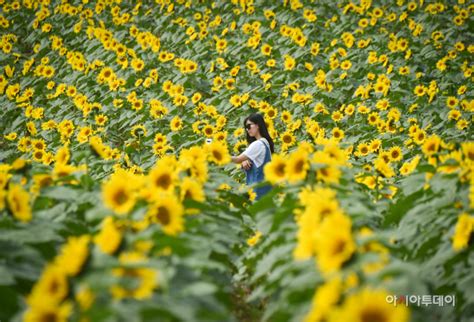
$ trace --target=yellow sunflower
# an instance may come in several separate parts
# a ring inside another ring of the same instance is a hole
[[[102,224],[102,228],[100,232],[94,237],[94,242],[101,250],[103,252],[111,255],[115,253],[119,247],[122,241],[122,234],[115,223],[112,217],[108,216],[103,220]]]
[[[364,143],[360,143],[357,148],[357,152],[356,152],[358,156],[364,156],[368,155],[371,151],[370,152],[370,147],[367,143],[363,142]]]
[[[185,177],[181,182],[180,189],[180,198],[181,200],[190,199],[202,202],[205,200],[205,196],[204,191],[202,185],[196,180],[189,177]]]
[[[109,180],[103,184],[102,189],[102,197],[106,206],[111,209],[116,213],[122,215],[126,214],[132,210],[136,202],[136,198],[133,184],[134,179],[131,174],[123,170],[121,170],[113,174]]]
[[[210,144],[206,145],[205,147],[208,157],[208,159],[218,165],[224,165],[230,162],[231,158],[228,150],[227,145],[220,143],[222,142],[215,141]]]
[[[432,135],[425,140],[422,147],[422,152],[427,156],[431,156],[439,151],[439,150],[441,143],[441,139],[436,135]]]
[[[274,184],[281,182],[286,179],[287,172],[286,171],[287,161],[280,155],[274,154],[271,161],[265,165],[264,170],[265,179],[271,183]]]
[[[174,168],[165,164],[165,162],[158,162],[156,166],[149,172],[148,176],[148,180],[152,188],[165,191],[173,191],[175,183],[177,179],[177,175]]]
[[[413,172],[416,168],[419,162],[421,156],[417,155],[410,161],[405,162],[400,169],[400,174],[403,174],[401,175],[406,176]]]
[[[280,135],[281,142],[284,143],[282,144],[288,147],[292,146],[296,143],[296,139],[294,135],[289,131],[287,131]]]
[[[15,218],[21,221],[26,222],[30,221],[32,217],[32,213],[30,203],[30,197],[27,191],[24,190],[20,185],[14,184],[10,184],[9,189],[7,195],[7,200],[9,208]]]
[[[387,302],[387,298],[390,294],[383,290],[379,290],[364,288],[358,292],[348,296],[340,309],[334,310],[327,321],[332,322],[346,321],[359,322],[373,321],[382,322],[405,322],[409,321],[409,311],[407,307],[403,305],[399,305],[395,306]]]
[[[113,276],[120,278],[133,278],[136,283],[127,284],[126,286],[118,284],[111,285],[110,291],[115,299],[120,299],[130,297],[139,300],[150,298],[153,294],[153,290],[158,286],[157,279],[157,272],[155,269],[146,267],[119,267],[112,270]],[[125,265],[130,264],[137,265],[147,262],[147,258],[141,253],[132,251],[130,252],[122,253],[119,257],[120,263]]]
[[[395,162],[399,161],[402,159],[403,155],[400,147],[396,146],[395,146],[391,148],[390,149],[388,152],[390,157],[390,161]]]
[[[341,280],[338,278],[333,278],[322,285],[318,288],[313,298],[310,312],[305,316],[304,322],[325,321],[332,309],[336,304],[340,298],[343,287]]]
[[[58,306],[54,305],[39,305],[30,307],[25,313],[24,318],[24,322],[52,321],[61,322],[67,322],[73,310],[73,306],[71,302],[67,301]]]
[[[474,162],[474,142],[464,142],[462,143],[461,144],[461,148],[463,153],[465,157],[465,160],[469,162]]]
[[[49,264],[44,270],[40,278],[36,283],[27,299],[28,305],[32,307],[48,307],[55,306],[61,302],[67,295],[69,291],[67,277],[60,267],[54,264]]]
[[[175,116],[171,121],[170,123],[170,127],[171,131],[177,131],[181,130],[183,126],[183,122],[179,116]]]
[[[154,201],[150,204],[149,209],[146,216],[150,222],[155,223],[159,223],[166,234],[171,235],[176,235],[184,230],[183,215],[183,206],[176,197],[172,194],[167,193],[163,193],[155,197]]]
[[[470,237],[474,228],[474,217],[473,217],[466,213],[462,213],[464,214],[459,215],[457,223],[455,228],[455,232],[452,238],[453,242],[453,250],[459,251],[467,247],[468,243],[469,243]]]
[[[305,180],[307,172],[309,168],[308,155],[309,154],[299,149],[293,152],[287,162],[285,167],[287,175],[288,182],[296,182],[300,180]]]
[[[55,156],[55,162],[61,164],[66,164],[68,163],[70,158],[70,154],[69,150],[67,146],[62,146],[64,147],[59,148]]]
[[[90,240],[90,236],[86,235],[82,235],[84,236],[76,237],[72,236],[68,238],[68,240],[66,244],[61,247],[60,254],[55,258],[55,262],[59,268],[61,268],[67,275],[74,276],[78,274],[81,270],[89,254],[89,250],[88,249]]]
[[[383,158],[379,157],[374,161],[374,163],[375,169],[382,175],[387,178],[390,178],[394,176],[395,174],[394,170],[392,168],[389,163],[384,160]]]
[[[317,170],[317,178],[323,182],[328,183],[339,183],[339,180],[341,175],[341,171],[338,166],[330,165],[329,165],[324,167]]]
[[[343,264],[351,258],[356,249],[356,245],[353,238],[351,230],[351,222],[350,218],[340,213],[336,213],[336,214],[329,216],[322,222],[315,239],[318,266],[323,273],[328,273],[340,269]],[[337,226],[337,230],[333,228]]]

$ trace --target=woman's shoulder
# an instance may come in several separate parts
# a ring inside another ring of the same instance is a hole
[[[262,137],[262,138],[258,140],[258,141],[262,142],[264,146],[268,146],[269,148],[269,144],[268,140],[264,137]]]
[[[253,141],[248,147],[250,149],[254,149],[259,150],[265,147],[265,145],[268,145],[268,141],[264,138],[261,138],[261,139]]]

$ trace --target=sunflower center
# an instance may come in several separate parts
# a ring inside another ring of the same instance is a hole
[[[58,321],[58,316],[53,312],[47,312],[41,316],[39,321],[44,322],[54,322]]]
[[[168,174],[164,174],[164,175],[159,176],[156,181],[156,186],[158,186],[164,189],[168,189],[168,188],[171,184],[171,179],[169,175]]]
[[[275,170],[276,174],[280,177],[283,177],[285,173],[284,172],[285,165],[284,164],[281,164],[277,165],[277,166]]]
[[[125,203],[128,199],[128,197],[126,193],[123,189],[119,189],[115,194],[113,200],[114,200],[116,204],[121,205]]]
[[[303,160],[299,160],[295,165],[294,169],[296,173],[302,172],[304,164],[304,161]]]
[[[46,177],[42,179],[41,180],[39,183],[41,187],[44,187],[52,183],[53,181],[51,177]]]
[[[218,151],[213,151],[212,153],[215,159],[219,161],[222,159],[222,154]]]
[[[320,172],[322,176],[327,177],[329,174],[328,170],[326,169],[328,168],[323,168],[319,170],[321,171]]]
[[[166,207],[162,206],[159,206],[157,212],[157,218],[160,222],[161,224],[165,226],[169,224],[170,222],[170,215],[169,211]]]
[[[124,271],[124,275],[128,277],[138,277],[140,276],[139,272],[135,269],[127,269]]]
[[[193,195],[191,191],[192,190],[187,189],[189,190],[186,190],[184,197],[186,199],[193,199]]]
[[[15,196],[12,198],[11,207],[14,213],[15,212],[19,212],[21,208],[21,205],[17,197]]]
[[[333,247],[333,254],[337,254],[341,253],[344,249],[346,244],[346,241],[341,239],[337,240],[336,240]],[[375,322],[380,320],[367,320],[363,319],[363,321],[367,321],[367,322],[371,321]],[[380,321],[382,321],[381,319]]]
[[[361,315],[361,321],[364,322],[386,322],[387,320],[387,316],[383,314],[384,313],[379,311],[367,309],[363,311]]]
[[[52,294],[54,294],[58,291],[59,287],[59,284],[57,280],[53,280],[50,285],[49,289]]]
[[[331,208],[327,207],[323,208],[320,212],[321,216],[324,217],[325,217],[332,213],[332,212]]]

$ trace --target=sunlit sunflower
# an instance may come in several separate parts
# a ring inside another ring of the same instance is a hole
[[[402,159],[403,155],[400,147],[396,146],[393,147],[392,146],[388,152],[390,156],[390,161],[395,162],[399,161]]]
[[[426,138],[426,132],[423,130],[417,130],[413,135],[413,141],[418,145],[420,145],[424,143]]]
[[[343,289],[343,285],[341,279],[336,277],[329,280],[322,285],[318,287],[314,296],[312,300],[312,304],[310,312],[305,316],[304,322],[325,321],[330,313],[332,312],[334,307],[338,301],[341,295]]]
[[[66,274],[61,269],[61,268],[54,264],[48,264],[41,274],[41,276],[34,286],[31,292],[27,298],[27,303],[32,307],[49,307],[57,305],[66,297],[69,291],[69,288]]]
[[[41,305],[30,307],[25,313],[24,318],[24,322],[52,321],[59,322],[67,322],[73,310],[73,306],[71,302],[67,301],[59,305]]]
[[[264,170],[265,179],[274,184],[281,182],[286,179],[287,172],[286,168],[287,164],[286,160],[280,155],[276,154],[274,154],[271,161],[265,165]]]
[[[37,162],[42,162],[44,160],[45,154],[46,154],[44,150],[34,150],[32,156],[33,156],[33,160]]]
[[[181,181],[180,188],[180,198],[181,200],[190,199],[202,202],[205,200],[205,196],[204,191],[202,186],[198,181],[188,177],[186,177]]]
[[[127,214],[134,206],[136,201],[135,192],[131,183],[132,178],[130,174],[124,171],[120,171],[113,174],[109,180],[103,184],[102,189],[102,197],[104,202],[107,207],[111,209],[118,214]]]
[[[453,244],[452,243],[454,251],[459,251],[467,247],[470,239],[470,237],[474,228],[474,217],[466,213],[461,213],[463,214],[459,215],[457,223],[456,223],[454,235],[452,236]]]
[[[410,161],[405,162],[399,170],[401,175],[406,176],[413,172],[416,168],[419,162],[421,156],[417,155]]]
[[[464,142],[462,143],[461,144],[461,148],[466,160],[469,162],[474,162],[474,142]]]
[[[153,290],[158,286],[157,281],[157,273],[155,269],[143,267],[125,268],[120,267],[113,270],[112,274],[117,278],[123,277],[129,281],[132,279],[134,283],[115,284],[110,287],[110,291],[114,299],[133,298],[137,300],[142,300],[150,298],[153,294]]]
[[[183,122],[179,116],[176,116],[171,120],[170,125],[170,129],[173,131],[179,131],[183,126]]]
[[[356,249],[356,245],[351,233],[351,222],[350,218],[340,213],[335,214],[327,217],[322,223],[315,237],[317,261],[319,267],[323,273],[328,273],[340,269],[343,264],[351,258]]]
[[[317,178],[323,182],[328,183],[339,183],[339,180],[341,175],[341,171],[337,166],[329,165],[321,168],[316,171],[317,177]]]
[[[357,322],[367,322],[371,321],[384,322],[405,322],[409,321],[409,309],[404,305],[394,305],[387,302],[387,298],[390,294],[383,290],[378,290],[365,288],[348,296],[342,305],[340,309],[334,310],[330,315],[328,322],[350,321]]]
[[[30,196],[28,192],[23,189],[19,184],[10,184],[6,198],[8,203],[9,208],[15,218],[21,221],[26,222],[30,221],[32,217],[32,212],[30,204]]]
[[[220,143],[222,142],[215,141],[210,144],[207,144],[205,147],[208,157],[208,159],[218,165],[224,165],[230,162],[231,158],[228,150],[227,145]]]
[[[288,182],[296,182],[300,180],[305,180],[307,172],[310,166],[308,160],[308,153],[306,153],[300,149],[299,149],[292,153],[289,159],[287,160],[285,169]]]
[[[375,169],[382,175],[387,178],[390,178],[394,176],[395,174],[394,170],[392,168],[389,163],[384,160],[383,158],[379,157],[374,161],[374,163]]]
[[[360,156],[365,156],[369,154],[371,152],[370,147],[367,143],[363,142],[365,143],[360,143],[357,148],[357,155]]]
[[[381,146],[382,143],[380,139],[373,139],[370,143],[369,149],[370,147],[370,152],[377,152]]]
[[[172,191],[177,179],[177,175],[175,171],[174,165],[168,164],[165,162],[161,162],[160,163],[161,159],[154,168],[149,172],[148,176],[148,180],[150,184],[153,189],[158,189],[164,191]]]
[[[100,231],[94,238],[94,243],[99,247],[102,252],[109,254],[114,254],[118,249],[121,244],[122,240],[122,232],[118,228],[114,220],[111,216],[107,216],[102,222],[102,227]]]
[[[162,193],[155,197],[153,202],[149,206],[149,208],[146,216],[152,223],[156,223],[160,224],[164,232],[169,235],[176,235],[184,230],[183,213],[183,206],[176,197],[172,194],[166,193]]]
[[[333,138],[337,141],[339,141],[343,139],[345,135],[344,131],[338,127],[334,127],[336,128],[333,128],[332,133]]]
[[[280,135],[280,139],[283,144],[287,146],[292,146],[295,144],[296,140],[295,136],[291,133],[291,132],[287,131]]]
[[[425,140],[422,147],[422,150],[425,155],[430,156],[438,152],[440,147],[441,141],[441,139],[436,135],[432,135]]]
[[[213,135],[214,131],[214,127],[211,125],[205,125],[202,130],[202,133],[207,137],[211,137]]]
[[[78,274],[81,270],[88,256],[89,252],[88,248],[90,240],[90,236],[86,235],[82,235],[84,236],[76,237],[72,236],[68,238],[67,243],[61,247],[60,253],[55,257],[55,262],[67,275],[74,276]]]
[[[269,56],[271,54],[272,48],[270,45],[266,44],[264,44],[261,48],[261,53],[266,56]]]

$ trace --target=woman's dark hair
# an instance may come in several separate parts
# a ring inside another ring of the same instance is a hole
[[[274,153],[274,144],[272,139],[269,134],[266,124],[262,115],[262,114],[258,113],[254,113],[245,118],[244,123],[244,128],[245,130],[246,123],[248,120],[255,124],[257,124],[259,129],[260,135],[265,138],[268,142],[270,146],[271,153]],[[244,131],[246,132],[246,138],[249,145],[251,143],[257,140],[255,139],[257,138],[249,136],[248,131]]]

